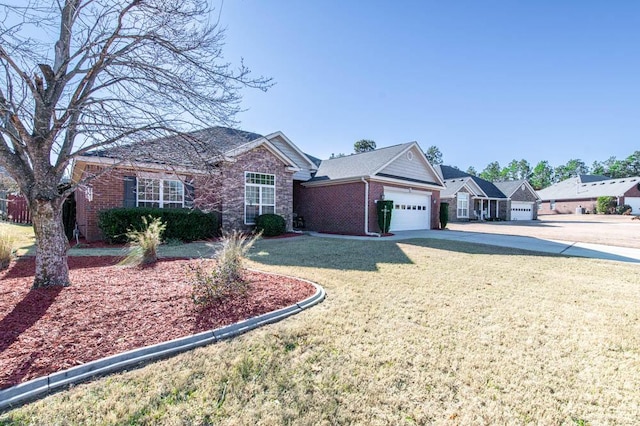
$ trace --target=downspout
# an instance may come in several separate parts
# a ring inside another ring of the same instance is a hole
[[[382,235],[378,233],[369,232],[368,228],[369,212],[368,200],[369,196],[369,184],[367,180],[363,177],[361,177],[361,181],[365,184],[365,189],[364,212],[364,231],[365,235],[371,236],[375,236],[379,237]]]

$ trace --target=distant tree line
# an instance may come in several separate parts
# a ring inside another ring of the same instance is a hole
[[[590,167],[580,159],[570,159],[567,163],[554,167],[546,160],[538,162],[534,167],[525,159],[518,160],[514,159],[507,166],[503,167],[496,161],[489,163],[479,174],[472,165],[465,171],[474,176],[478,176],[486,180],[494,182],[524,179],[528,180],[534,189],[541,189],[563,180],[583,174],[601,175],[613,178],[621,178],[633,176],[640,176],[640,151],[636,151],[622,160],[613,156],[604,161],[595,161]],[[442,155],[437,146],[432,146],[424,153],[433,165],[443,164]]]
[[[613,178],[621,178],[640,175],[640,151],[636,151],[622,160],[612,156],[605,161],[595,161],[590,168],[582,159],[570,159],[567,163],[554,167],[546,160],[538,162],[533,168],[526,159],[513,160],[505,167],[501,167],[497,161],[489,163],[479,175],[481,178],[491,181],[499,181],[523,179],[527,179],[534,189],[541,189],[558,182],[583,174],[601,175]],[[472,174],[476,170],[471,167],[466,171]]]
[[[492,182],[527,179],[535,190],[541,189],[563,180],[583,174],[601,175],[613,178],[621,178],[633,176],[640,176],[640,151],[636,151],[624,159],[618,159],[613,156],[604,161],[594,161],[590,168],[582,159],[570,159],[567,163],[554,167],[546,160],[538,162],[534,167],[525,159],[513,160],[503,167],[496,161],[489,163],[479,174],[473,166],[468,167],[466,171],[469,175],[477,176]],[[433,166],[443,164],[443,154],[437,146],[431,146],[423,153]],[[354,153],[368,152],[376,149],[376,144],[373,140],[363,139],[354,143]],[[331,158],[344,157],[345,153],[331,154]]]

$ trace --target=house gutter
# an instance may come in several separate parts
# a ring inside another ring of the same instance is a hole
[[[374,236],[379,237],[382,235],[378,233],[369,232],[368,228],[369,212],[368,200],[369,194],[369,182],[363,177],[361,177],[361,181],[365,184],[365,189],[364,212],[364,231],[365,235],[370,236]]]

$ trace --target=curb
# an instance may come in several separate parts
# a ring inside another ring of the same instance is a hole
[[[17,407],[23,404],[43,397],[60,390],[67,386],[81,382],[93,377],[119,371],[145,363],[165,358],[199,347],[237,336],[262,326],[279,321],[288,317],[299,313],[323,301],[326,295],[325,290],[319,285],[311,281],[295,277],[290,277],[313,285],[316,289],[315,294],[304,300],[293,305],[230,325],[196,334],[136,349],[93,361],[84,364],[28,381],[0,391],[0,412]],[[273,275],[284,276],[279,274],[256,271],[262,273]]]

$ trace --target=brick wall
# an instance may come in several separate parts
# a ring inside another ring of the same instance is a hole
[[[276,213],[284,216],[289,230],[291,228],[292,212],[292,172],[287,170],[284,164],[264,148],[258,148],[238,157],[235,162],[226,164],[219,169],[217,176],[198,176],[194,178],[195,206],[206,211],[218,211],[221,215],[222,229],[249,229],[244,224],[244,171],[276,174]],[[136,176],[140,171],[132,169],[117,168],[93,181],[85,188],[80,188],[76,191],[77,213],[76,219],[81,233],[89,241],[103,239],[98,226],[98,211],[123,206],[124,198],[124,177],[129,176]],[[89,174],[94,175],[103,170],[103,166],[88,164],[85,169],[83,178]],[[163,178],[162,173],[145,172],[144,176]],[[181,177],[189,182],[192,177]]]
[[[407,186],[388,184],[389,183],[371,182],[369,190],[369,232],[380,232],[377,219],[377,211],[375,201],[380,199],[381,196],[384,192],[384,187],[408,188]],[[435,191],[431,190],[426,192],[431,192],[430,219],[430,229],[439,229],[440,191]],[[414,188],[418,190],[422,189]]]
[[[317,187],[303,187],[299,184],[296,185],[295,194],[295,207],[296,213],[304,217],[306,229],[314,231],[335,232],[350,234],[364,234],[364,213],[363,209],[365,186],[363,182],[355,182],[346,184]]]
[[[575,214],[576,208],[580,207],[584,208],[586,212],[593,213],[596,207],[597,199],[585,199],[581,200],[555,200],[555,209],[550,209],[550,201],[544,201],[540,206],[538,213],[539,215],[550,214]]]
[[[123,169],[115,169],[93,181],[85,187],[76,190],[76,219],[80,232],[88,241],[92,241],[102,239],[101,233],[98,227],[98,212],[102,210],[117,207],[122,207],[124,198],[124,177],[135,175],[135,171]],[[84,171],[83,178],[95,175],[105,170],[103,166],[88,164]]]
[[[638,185],[634,185],[633,188],[629,189],[626,193],[625,191],[624,197],[640,197],[640,190],[638,187]]]
[[[237,229],[250,229],[254,226],[244,225],[245,172],[255,172],[275,175],[276,195],[276,213],[284,217],[287,225],[287,229],[292,229],[293,197],[293,172],[288,170],[286,165],[262,146],[236,157],[234,163],[226,163],[222,169],[221,199],[222,230]]]
[[[294,212],[304,217],[307,230],[363,235],[365,231],[364,226],[364,205],[365,185],[362,181],[342,184],[319,187],[305,187],[299,182],[294,187]],[[385,184],[378,182],[370,182],[369,187],[368,210],[369,208],[368,227],[368,232],[380,232],[377,221],[376,200],[380,199],[385,187],[395,186],[400,188],[404,186]],[[439,218],[440,196],[439,191],[432,191],[431,212],[431,229],[439,229]]]

